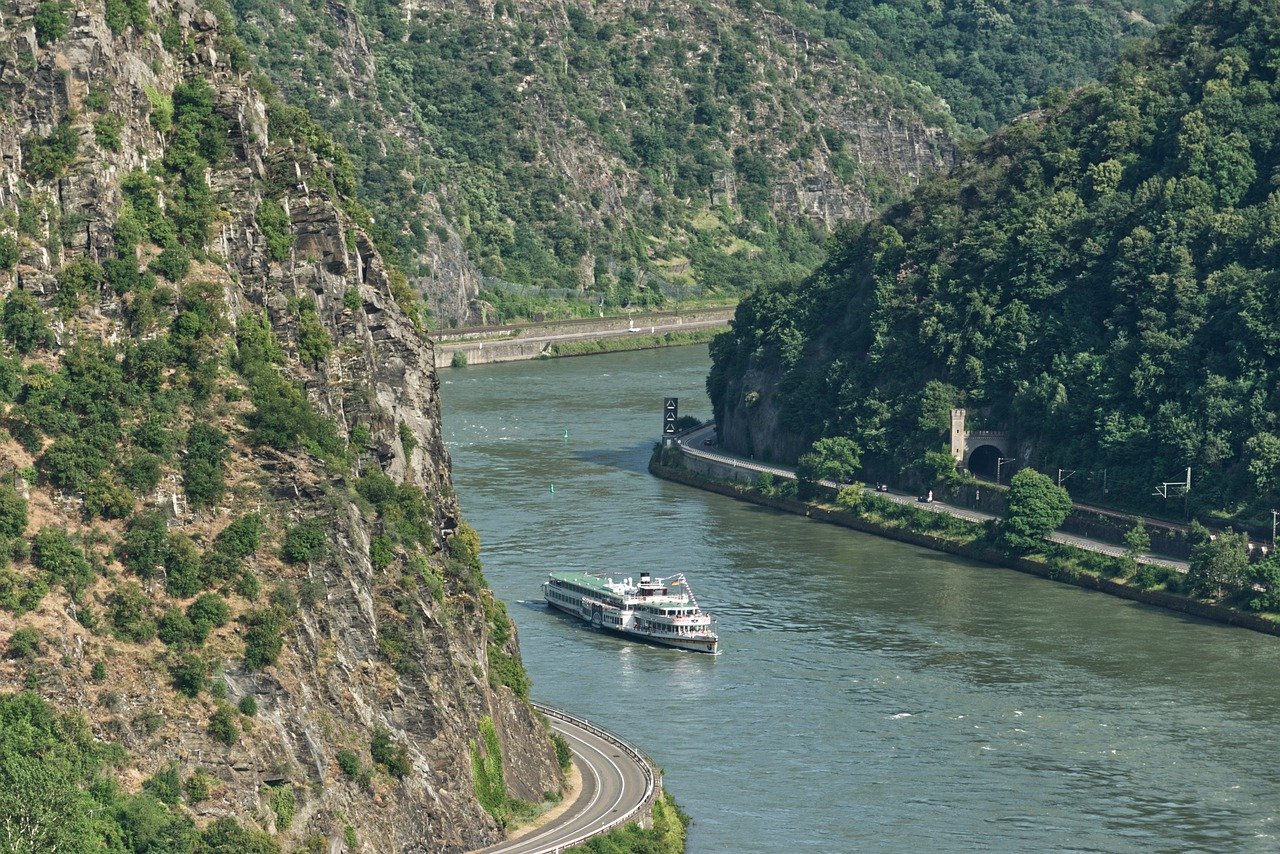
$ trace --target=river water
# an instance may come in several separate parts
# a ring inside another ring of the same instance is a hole
[[[482,537],[487,578],[512,610],[537,699],[598,721],[632,740],[664,767],[667,786],[693,817],[690,852],[1002,850],[1276,850],[1280,802],[1280,639],[1199,621],[1054,583],[779,513],[653,478],[644,470],[659,426],[662,396],[680,396],[682,413],[708,417],[706,347],[686,348],[443,370],[445,424],[461,506]],[[625,575],[687,571],[701,605],[717,616],[723,654],[717,657],[671,651],[600,634],[542,607],[539,585],[548,569],[603,568]]]

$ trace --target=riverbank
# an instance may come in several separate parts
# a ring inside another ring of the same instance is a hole
[[[583,355],[704,343],[727,326],[735,311],[734,306],[684,311],[494,327],[476,327],[443,331],[434,336],[436,367],[529,360],[539,358]]]
[[[648,470],[655,476],[788,513],[999,566],[1146,604],[1267,634],[1280,635],[1280,624],[1272,616],[1246,612],[1226,605],[1206,602],[1161,588],[1181,584],[1176,572],[1160,566],[1139,567],[1128,559],[1086,551],[1067,544],[1048,543],[1041,553],[1013,557],[987,544],[985,525],[886,501],[872,494],[864,494],[855,508],[773,494],[755,484],[718,480],[682,467],[682,451],[676,446],[652,457]]]
[[[565,854],[615,854],[619,852],[650,852],[654,854],[682,854],[685,850],[686,836],[690,818],[666,791],[653,804],[650,827],[639,824],[628,824],[569,849]]]

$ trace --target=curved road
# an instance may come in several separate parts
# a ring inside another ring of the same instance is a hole
[[[794,470],[771,465],[767,465],[726,453],[721,450],[709,451],[702,445],[703,439],[715,435],[715,424],[708,424],[677,437],[676,441],[683,451],[693,456],[753,471],[770,473],[777,477],[795,480]],[[974,522],[984,522],[996,518],[994,515],[937,501],[920,504],[915,496],[893,491],[875,493],[881,497],[902,504],[912,504],[933,512],[944,513]],[[1094,539],[1055,531],[1048,537],[1052,541],[1112,556],[1121,556],[1126,553],[1124,547]],[[1137,562],[1169,567],[1184,574],[1189,570],[1187,561],[1147,554],[1137,557]],[[821,481],[821,485],[837,490],[844,485],[829,481]]]
[[[637,811],[648,804],[657,784],[653,769],[640,753],[616,737],[589,723],[545,706],[537,705],[538,710],[547,715],[553,730],[568,742],[582,777],[582,788],[570,808],[552,822],[518,839],[490,846],[477,854],[553,854],[632,819]]]

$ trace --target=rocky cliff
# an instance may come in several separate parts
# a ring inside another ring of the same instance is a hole
[[[0,686],[35,690],[64,710],[83,710],[96,733],[129,751],[114,774],[128,792],[165,769],[209,775],[211,789],[181,808],[201,822],[226,815],[273,833],[287,849],[454,852],[495,841],[506,815],[502,801],[480,804],[474,778],[491,719],[503,751],[506,797],[536,803],[560,788],[560,773],[547,732],[528,705],[513,627],[480,576],[475,536],[461,520],[441,435],[437,380],[413,293],[374,248],[362,211],[346,199],[353,186],[345,153],[247,71],[247,58],[226,10],[193,3],[8,1],[0,30],[0,320],[5,336],[3,461],[7,507],[23,517],[5,528],[0,610]]]

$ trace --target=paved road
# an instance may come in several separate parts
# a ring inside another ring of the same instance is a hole
[[[554,821],[522,838],[490,847],[478,854],[553,854],[628,820],[649,800],[654,791],[656,780],[652,767],[635,749],[597,727],[553,709],[538,705],[538,709],[548,716],[553,730],[568,741],[583,780],[582,788],[571,807]]]
[[[702,443],[715,435],[714,425],[707,425],[676,438],[685,452],[694,456],[753,471],[770,473],[777,477],[795,479],[793,469],[759,463],[706,446]],[[925,503],[917,501],[917,496],[891,491],[875,494],[901,504],[912,504],[929,511],[948,514],[968,521],[983,522],[996,518],[990,514],[937,501]],[[1098,540],[1056,531],[1049,536],[1052,541],[1112,556],[1125,555],[1124,547]],[[1169,567],[1183,573],[1188,572],[1189,564],[1185,561],[1149,554],[1138,556],[1137,562]],[[822,480],[822,485],[838,490],[843,484]]]

